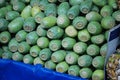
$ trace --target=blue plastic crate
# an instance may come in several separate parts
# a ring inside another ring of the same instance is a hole
[[[52,70],[47,69],[41,66],[42,65],[38,65],[32,66],[34,65],[25,64],[21,62],[18,62],[11,60],[0,59],[0,80],[88,80],[86,79],[85,79],[78,77],[71,76],[66,74],[61,74],[63,73],[56,72]]]

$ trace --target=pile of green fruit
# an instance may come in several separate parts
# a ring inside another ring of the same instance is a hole
[[[109,29],[110,29],[116,26],[120,21],[120,10],[118,10],[117,0],[0,0],[0,53],[0,57],[3,59],[12,59],[16,61],[21,61],[27,64],[34,64],[32,65],[40,64],[47,68],[57,71],[57,72],[66,73],[70,75],[77,76],[84,78],[89,78],[93,80],[103,80],[104,78],[104,62],[107,51],[107,40]]]

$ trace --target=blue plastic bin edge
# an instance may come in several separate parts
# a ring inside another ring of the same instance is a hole
[[[71,75],[64,74],[57,72],[55,72],[55,71],[44,68],[40,65],[35,65],[35,66],[27,64],[21,63],[23,62],[18,62],[11,60],[0,59],[0,80],[87,80],[89,79],[84,79],[79,77],[69,76]]]

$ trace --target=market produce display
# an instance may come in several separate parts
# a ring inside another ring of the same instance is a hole
[[[117,25],[120,21],[120,9],[119,11],[117,0],[0,0],[0,53],[0,57],[3,59],[10,59],[23,62],[27,64],[31,64],[33,65],[40,64],[44,67],[58,72],[63,73],[74,76],[91,79],[94,80],[103,80],[104,78],[104,64],[105,58],[107,51],[107,44],[108,34],[109,30]]]
[[[119,55],[120,51],[120,48],[117,48],[116,52],[115,52],[109,57],[106,67],[107,75],[107,79],[112,80],[119,80],[120,79],[119,75],[120,77],[120,53]]]

